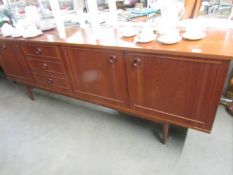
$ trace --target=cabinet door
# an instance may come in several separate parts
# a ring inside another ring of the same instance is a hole
[[[1,65],[6,75],[13,79],[21,81],[26,81],[24,82],[30,81],[32,76],[30,72],[29,68],[24,58],[18,45],[17,44],[9,43],[2,43],[1,41],[0,46],[0,59]]]
[[[62,49],[65,57],[65,61],[68,61],[69,67],[68,71],[73,81],[74,90],[77,95],[89,101],[107,105],[108,106],[123,106],[127,105],[128,98],[127,89],[127,85],[126,66],[125,59],[122,58],[122,53],[115,51],[107,51],[94,49],[66,48]]]
[[[127,65],[129,78],[129,93],[131,105],[133,109],[150,115],[151,118],[163,120],[183,126],[194,128],[205,131],[210,131],[212,126],[224,81],[228,66],[228,62],[215,61],[211,60],[196,59],[155,56],[151,55],[129,54],[127,56]]]

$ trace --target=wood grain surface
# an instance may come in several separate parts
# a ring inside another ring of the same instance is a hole
[[[92,29],[80,29],[76,27],[66,27],[67,38],[63,40],[58,37],[56,30],[49,31],[40,36],[31,39],[15,38],[8,38],[0,37],[0,62],[7,76],[16,81],[26,84],[30,87],[36,87],[111,108],[153,121],[159,121],[165,124],[164,135],[167,135],[168,127],[170,123],[207,132],[211,131],[230,61],[233,59],[233,29],[228,29],[220,30],[207,28],[205,32],[207,35],[204,39],[197,41],[188,41],[183,39],[181,42],[173,45],[165,45],[155,41],[145,44],[137,44],[134,37],[128,38],[122,38],[120,30],[108,28],[101,28],[101,34],[99,39],[96,39]]]
[[[171,45],[166,45],[153,41],[149,43],[145,44],[137,44],[134,37],[128,38],[122,38],[120,29],[115,29],[104,27],[101,28],[100,34],[100,38],[96,39],[94,32],[91,28],[83,29],[76,27],[67,27],[66,30],[67,39],[60,39],[56,30],[49,31],[40,36],[31,39],[15,38],[10,37],[6,38],[1,36],[0,40],[27,42],[38,42],[54,44],[71,45],[75,45],[81,47],[109,48],[114,49],[118,49],[130,51],[140,51],[152,53],[163,54],[166,52],[167,55],[185,56],[206,58],[214,59],[229,60],[233,59],[233,29],[222,29],[206,28],[205,32],[207,36],[203,39],[198,41],[189,41],[184,39],[179,43]]]

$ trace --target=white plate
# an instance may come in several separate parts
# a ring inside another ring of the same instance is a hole
[[[11,35],[11,37],[15,38],[22,37],[22,32],[17,32],[17,30],[14,30]]]
[[[22,34],[17,34],[19,35],[11,35],[11,37],[16,38],[22,37]]]
[[[10,37],[12,35],[10,34],[3,34],[3,37]]]
[[[205,33],[201,32],[193,34],[193,33],[186,32],[182,34],[182,37],[189,40],[199,40],[205,37],[207,35]]]
[[[155,39],[157,35],[151,35],[150,37],[148,36],[145,38],[137,36],[136,38],[136,42],[139,43],[148,43],[154,40],[155,40]]]
[[[56,28],[56,26],[49,26],[51,27],[41,28],[41,31],[48,31]]]
[[[167,44],[174,44],[180,42],[182,39],[182,37],[178,35],[176,36],[167,35],[163,35],[161,36],[156,40],[160,42],[160,43]]]
[[[138,32],[137,31],[133,31],[129,32],[123,31],[122,33],[122,37],[132,37],[138,34]]]
[[[25,34],[24,33],[23,38],[31,38],[36,37],[43,34],[41,31],[36,32],[38,33],[32,34]]]

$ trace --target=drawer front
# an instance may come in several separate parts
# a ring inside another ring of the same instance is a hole
[[[60,52],[58,47],[54,46],[41,45],[37,44],[33,45],[35,44],[23,44],[22,47],[23,51],[25,55],[34,56],[49,57],[47,58],[54,59],[60,59],[61,55],[60,57]]]
[[[68,80],[67,81],[66,77],[61,76],[60,78],[52,76],[42,75],[44,74],[33,73],[35,80],[37,84],[42,86],[46,88],[57,90],[66,89],[70,89],[70,86]]]
[[[45,73],[48,72],[56,73],[60,73],[64,74],[65,73],[65,69],[63,64],[60,62],[52,62],[46,61],[42,60],[44,61],[38,60],[28,59],[29,64],[31,69],[34,70],[40,71]]]

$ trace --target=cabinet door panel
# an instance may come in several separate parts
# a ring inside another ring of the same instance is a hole
[[[116,105],[123,106],[125,105],[128,99],[127,88],[126,65],[125,61],[122,57],[122,52],[106,51],[91,49],[85,49],[65,48],[62,49],[66,59],[64,59],[69,61],[70,73],[73,80],[74,89],[76,94],[82,97],[92,101],[97,102]]]
[[[24,58],[18,45],[11,43],[0,43],[0,58],[1,64],[5,73],[12,78],[20,80],[24,80],[26,81],[31,80],[32,76],[29,68]]]
[[[127,63],[129,79],[129,91],[131,107],[136,110],[154,115],[155,117],[168,120],[181,125],[194,127],[208,131],[211,129],[215,114],[228,65],[219,61],[208,61],[180,58],[156,57],[157,56],[129,54],[127,57]]]

